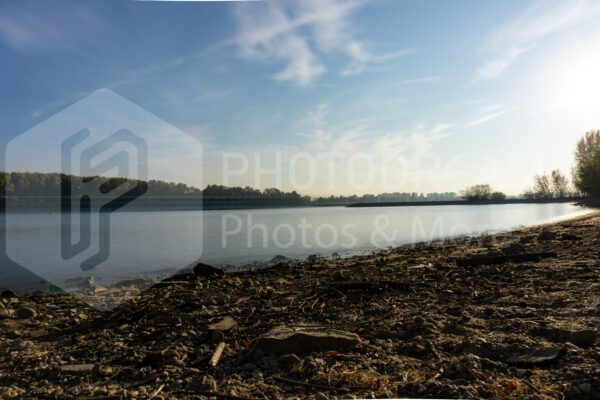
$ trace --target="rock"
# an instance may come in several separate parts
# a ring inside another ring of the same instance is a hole
[[[224,271],[220,269],[206,264],[200,263],[199,263],[194,267],[193,271],[196,277],[206,277],[222,275],[224,274]]]
[[[519,238],[519,243],[524,244],[531,243],[534,241],[535,237],[536,236],[529,235],[527,236],[523,236]]]
[[[260,370],[256,369],[253,371],[252,372],[252,376],[254,379],[261,380],[263,379],[263,376]]]
[[[17,327],[17,325],[15,321],[13,320],[1,320],[0,323],[0,330],[15,330]]]
[[[500,250],[501,250],[503,254],[508,255],[522,254],[525,250],[524,246],[520,243],[516,242],[512,242],[514,243],[509,243],[502,246],[501,246]]]
[[[214,344],[217,344],[221,342],[225,341],[225,336],[223,332],[219,330],[216,330],[212,331],[211,339]]]
[[[191,272],[180,272],[175,274],[170,277],[163,280],[162,282],[174,282],[189,281],[193,281],[196,277],[195,273]]]
[[[69,365],[63,365],[59,367],[59,370],[63,373],[68,373],[79,374],[90,373],[94,371],[97,365],[93,364],[71,364]]]
[[[306,260],[311,263],[313,263],[317,261],[318,260],[318,256],[315,254],[311,254],[313,255],[309,255]]]
[[[34,318],[37,316],[37,312],[32,308],[28,307],[21,307],[15,310],[15,317],[18,319],[27,319]]]
[[[295,353],[299,354],[313,351],[330,350],[337,350],[354,346],[360,342],[359,336],[354,333],[321,327],[278,327],[261,336],[257,341],[253,349],[253,353],[257,349],[261,349],[266,353],[280,354]]]
[[[216,392],[217,388],[217,383],[215,379],[211,376],[207,375],[204,375],[201,381],[201,390],[208,392]]]
[[[581,331],[572,332],[570,336],[569,341],[574,344],[581,347],[588,347],[593,346],[597,338],[597,332],[591,329],[579,330]]]
[[[582,237],[574,234],[568,233],[564,233],[560,235],[560,240],[565,241],[578,241],[582,240]]]
[[[226,316],[220,321],[216,323],[208,325],[208,329],[214,331],[216,330],[225,332],[226,331],[230,330],[237,326],[237,322],[231,317],[230,316]]]
[[[251,372],[257,369],[257,367],[254,363],[250,362],[248,362],[244,364],[239,368],[243,371]]]
[[[527,350],[520,354],[514,354],[509,357],[506,362],[510,364],[527,367],[543,365],[557,361],[566,351],[565,347],[559,347],[557,348],[544,348]]]
[[[587,394],[591,393],[592,389],[592,387],[590,383],[588,382],[586,382],[579,385],[578,388],[581,393]]]
[[[148,321],[148,325],[160,327],[161,326],[176,326],[181,324],[181,320],[175,313],[166,311],[159,311],[154,313]]]
[[[299,357],[292,353],[288,354],[285,354],[279,357],[278,360],[278,365],[282,368],[288,368],[301,363],[301,359]]]
[[[0,298],[7,299],[17,298],[18,297],[16,293],[14,291],[10,290],[3,290],[0,295]]]
[[[22,389],[12,386],[10,387],[0,388],[0,398],[3,399],[8,399],[17,398],[22,394],[26,392]]]
[[[90,278],[81,278],[77,284],[77,288],[83,290],[87,290],[94,289],[96,285],[93,277],[88,277]]]
[[[540,241],[547,241],[556,239],[557,236],[555,232],[544,230],[538,235],[537,240]]]
[[[349,279],[349,278],[345,272],[341,270],[336,270],[332,275],[332,279],[335,281],[344,281]]]
[[[285,262],[291,260],[291,259],[285,256],[281,255],[277,255],[271,259],[270,262],[271,263],[278,263]]]

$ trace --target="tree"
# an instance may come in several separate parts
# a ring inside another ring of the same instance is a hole
[[[490,198],[494,200],[502,200],[506,199],[506,194],[502,193],[504,192],[494,191],[495,192],[491,193]]]
[[[541,175],[536,175],[534,178],[534,184],[533,189],[534,197],[539,198],[552,198],[553,196],[551,179],[546,173]]]
[[[567,197],[569,193],[569,182],[567,177],[561,174],[559,170],[557,169],[551,172],[552,189],[554,197],[561,198]]]
[[[487,200],[491,198],[492,190],[490,185],[486,184],[481,184],[477,185],[471,186],[461,192],[461,197],[467,200],[472,201],[483,200]]]
[[[574,186],[581,192],[593,196],[600,196],[600,130],[588,131],[578,142],[575,153],[575,165],[573,173]]]

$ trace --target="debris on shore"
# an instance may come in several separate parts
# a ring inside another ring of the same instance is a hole
[[[600,344],[597,331],[600,320],[600,213],[541,227],[531,227],[512,232],[413,245],[350,258],[311,257],[305,261],[294,261],[280,256],[265,270],[226,273],[206,264],[137,294],[116,308],[99,311],[72,295],[39,293],[20,296],[8,290],[0,294],[0,398],[103,399],[152,399],[357,398],[394,397],[600,399]],[[97,286],[87,292],[105,302],[117,290],[136,292],[129,285],[98,290]]]

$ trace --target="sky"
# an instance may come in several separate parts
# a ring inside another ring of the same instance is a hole
[[[9,156],[22,162],[21,169],[43,169],[28,155],[7,147],[8,143],[42,124],[98,91],[111,91],[194,138],[200,146],[181,140],[181,154],[202,153],[202,164],[192,166],[170,146],[168,155],[174,159],[167,175],[164,171],[169,161],[162,157],[153,179],[174,179],[200,187],[213,183],[263,188],[274,186],[311,195],[393,192],[456,192],[470,185],[486,183],[510,195],[518,195],[530,187],[534,176],[557,168],[570,175],[576,141],[588,130],[600,129],[600,3],[593,1],[531,1],[327,0],[228,2],[122,1],[0,1],[0,138]]]

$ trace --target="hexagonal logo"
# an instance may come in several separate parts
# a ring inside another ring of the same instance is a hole
[[[93,93],[11,140],[6,149],[6,208],[5,221],[6,253],[12,260],[44,279],[58,289],[70,292],[97,308],[110,309],[158,281],[185,267],[191,266],[202,256],[202,147],[199,141],[111,90],[103,89]]]

